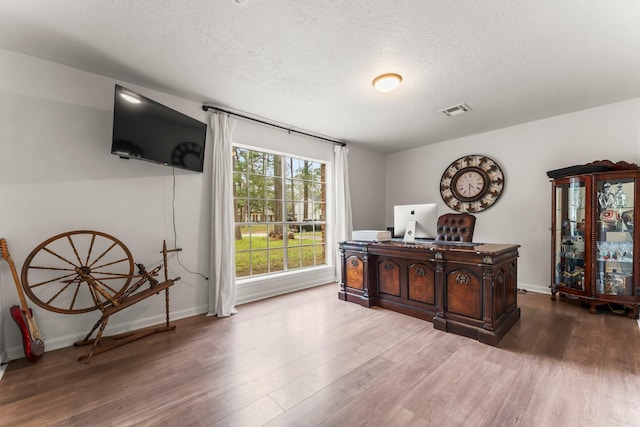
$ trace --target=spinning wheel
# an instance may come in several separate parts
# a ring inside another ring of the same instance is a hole
[[[78,358],[88,363],[92,356],[118,347],[152,334],[174,330],[176,326],[169,323],[169,287],[181,278],[168,279],[167,254],[181,249],[168,250],[164,241],[162,250],[163,264],[148,272],[143,264],[136,264],[139,275],[134,275],[134,263],[130,252],[122,242],[112,236],[98,231],[79,230],[59,234],[43,242],[28,255],[22,270],[22,285],[27,295],[38,305],[48,310],[65,314],[85,313],[97,309],[103,313],[83,340],[74,343],[75,346],[91,345],[90,352]],[[165,292],[165,302],[166,320],[165,325],[147,328],[113,336],[114,343],[108,346],[98,347],[111,315],[119,312],[161,292]],[[164,281],[158,282],[155,277],[164,266]],[[150,285],[148,289],[141,290],[144,284]],[[130,285],[133,278],[138,279],[134,284]],[[95,332],[95,338],[91,338]]]
[[[119,299],[127,289],[134,275],[134,261],[128,248],[119,240],[107,234],[98,231],[78,230],[60,234],[50,238],[36,247],[27,257],[22,270],[22,285],[26,293],[34,303],[45,309],[55,312],[69,314],[86,313],[97,309],[101,309]]]

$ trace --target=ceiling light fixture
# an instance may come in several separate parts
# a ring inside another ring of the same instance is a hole
[[[387,73],[379,76],[374,79],[372,83],[375,89],[381,92],[388,92],[393,90],[397,88],[402,80],[402,78],[399,74],[393,73]]]
[[[141,103],[141,100],[134,96],[130,94],[125,93],[121,93],[121,96],[127,101],[134,104],[138,104]]]

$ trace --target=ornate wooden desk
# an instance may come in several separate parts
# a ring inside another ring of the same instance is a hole
[[[517,305],[517,262],[519,245],[502,244],[454,243],[435,242],[410,244],[399,242],[373,242],[348,241],[340,243],[342,271],[339,295],[341,300],[354,302],[366,307],[378,306],[426,320],[431,321],[436,329],[451,332],[476,339],[483,343],[496,345],[500,340],[520,318],[520,309]]]

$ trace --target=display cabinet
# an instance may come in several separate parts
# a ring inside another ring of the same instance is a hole
[[[640,198],[639,184],[640,172],[637,166],[625,163],[621,165],[608,162],[609,170],[597,172],[563,176],[552,181],[553,200],[552,205],[552,299],[556,300],[556,294],[580,299],[589,305],[591,313],[595,313],[598,306],[607,304],[618,309],[626,309],[630,318],[638,318],[638,309],[640,302],[640,258],[633,255],[640,253],[640,246],[633,248],[639,240],[639,233],[634,227],[638,213],[635,204]]]

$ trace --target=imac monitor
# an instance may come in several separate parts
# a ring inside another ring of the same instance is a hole
[[[408,225],[409,221],[415,221],[415,239],[435,239],[437,235],[437,204],[434,203],[430,204],[394,205],[394,237],[403,237]]]

